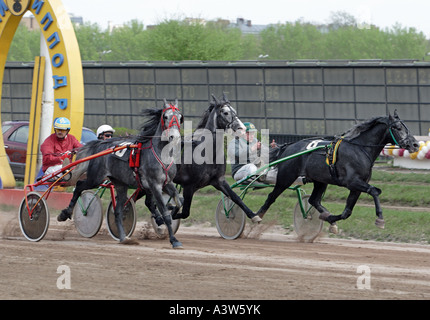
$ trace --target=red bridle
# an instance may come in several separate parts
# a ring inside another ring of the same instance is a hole
[[[174,114],[171,119],[167,127],[165,126],[164,119],[162,116],[161,121],[161,125],[163,129],[163,130],[172,128],[173,126],[177,126],[179,131],[180,129],[180,122],[175,114]],[[164,115],[165,112],[170,109],[175,112],[180,112],[179,108],[176,107],[176,106],[169,104],[169,107],[164,108],[162,114]]]

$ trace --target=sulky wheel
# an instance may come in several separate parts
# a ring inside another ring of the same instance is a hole
[[[239,207],[232,201],[228,198],[222,196],[222,198],[219,202],[215,214],[216,226],[219,233],[224,239],[232,240],[236,239],[241,236],[245,226],[246,219],[246,215],[243,210]]]
[[[91,190],[86,190],[82,192],[82,193],[77,203],[74,208],[73,213],[73,219],[77,230],[80,235],[87,238],[90,238],[96,235],[100,229],[103,219],[103,209],[101,200],[99,196],[95,194],[95,192]]]
[[[45,200],[36,192],[28,192],[27,197],[22,200],[19,210],[19,222],[20,228],[23,234],[28,240],[36,242],[42,240],[48,230],[50,214]],[[29,213],[30,208],[31,216]],[[26,204],[26,198],[28,199]],[[28,203],[28,208],[27,207],[27,203]]]
[[[133,233],[136,225],[136,210],[135,203],[133,199],[129,199],[123,211],[123,226],[126,236],[130,238]],[[119,241],[119,235],[117,227],[115,221],[115,216],[112,201],[111,201],[107,209],[106,214],[106,221],[108,230],[110,234],[115,240]]]
[[[303,206],[306,214],[306,218],[303,217],[302,211],[300,206],[300,202],[297,203],[294,210],[294,229],[297,234],[299,239],[304,242],[313,242],[315,238],[319,235],[322,229],[323,224],[323,220],[319,219],[319,212],[313,207],[309,204],[308,200],[311,195],[303,195],[302,200]]]

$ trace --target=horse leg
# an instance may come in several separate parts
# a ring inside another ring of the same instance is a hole
[[[318,182],[314,182],[314,187],[310,197],[309,198],[308,202],[320,212],[320,214],[319,218],[322,220],[326,221],[327,217],[330,216],[330,212],[321,204],[321,200],[326,190],[328,185],[324,183]]]
[[[171,244],[174,249],[179,248],[183,248],[182,243],[178,241],[174,235],[172,227],[172,218],[164,203],[164,201],[161,190],[155,189],[153,193],[154,198],[156,202],[157,207],[162,213],[162,214],[164,221],[169,233],[169,239]]]
[[[375,221],[375,225],[380,228],[383,229],[385,225],[384,219],[382,213],[382,208],[380,204],[379,195],[383,192],[378,188],[373,186],[365,182],[360,180],[361,181],[356,181],[347,186],[349,187],[347,188],[351,189],[366,193],[373,197],[375,205],[375,209],[376,215],[377,217]]]
[[[225,180],[221,180],[218,184],[213,184],[214,187],[222,192],[244,211],[248,218],[250,218],[252,222],[257,223],[261,221],[261,217],[256,214],[244,204],[243,200],[233,191]]]
[[[367,192],[369,194],[373,197],[375,205],[376,216],[375,225],[379,228],[384,229],[385,225],[385,222],[382,213],[382,208],[380,204],[379,196],[382,192],[381,189],[377,188],[371,185]]]
[[[273,190],[268,196],[265,202],[262,207],[258,210],[257,215],[261,218],[263,218],[264,215],[277,198],[288,186],[284,185],[279,185],[277,183]]]
[[[114,211],[115,221],[119,235],[120,243],[127,243],[126,239],[127,240],[122,221],[123,221],[123,211],[125,204],[127,200],[127,188],[122,186],[119,186],[115,185],[116,194],[116,206]]]
[[[145,200],[145,204],[151,213],[151,215],[155,220],[158,226],[164,224],[164,221],[161,214],[157,208],[154,201],[152,194],[148,193]]]
[[[193,196],[195,191],[194,187],[185,186],[183,189],[183,195],[184,199],[182,209],[182,213],[178,213],[179,209],[178,207],[177,211],[175,208],[172,212],[172,218],[175,219],[185,219],[189,216],[190,212],[190,209],[192,201]]]
[[[179,196],[179,193],[175,186],[172,183],[168,183],[164,188],[163,190],[175,201],[175,205],[176,205],[173,209],[174,212],[178,212],[179,210],[183,205],[183,199],[181,200]]]
[[[338,232],[336,221],[343,220],[347,219],[352,213],[352,211],[361,193],[360,191],[350,190],[346,203],[346,205],[342,214],[338,215],[329,215],[326,220],[328,222],[331,224],[329,231],[335,234],[339,233]]]
[[[88,184],[88,180],[83,180],[77,182],[75,189],[74,189],[72,198],[67,208],[63,209],[57,217],[57,220],[61,222],[62,221],[66,221],[67,219],[71,219],[74,207],[75,206],[78,199],[83,191],[89,189],[94,188],[93,186],[89,186]]]

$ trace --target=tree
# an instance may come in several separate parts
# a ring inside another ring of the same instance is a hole
[[[268,54],[273,59],[289,60],[304,59],[319,59],[322,53],[323,35],[317,28],[317,27],[308,23],[304,23],[300,21],[293,23],[280,24],[268,28],[261,32],[261,50]]]
[[[25,26],[19,25],[17,30],[12,41],[9,51],[7,59],[10,61],[33,61],[36,56],[40,55],[40,30],[32,31],[28,30]]]
[[[230,29],[219,23],[209,23],[206,25],[199,23],[190,23],[186,21],[171,20],[162,22],[154,28],[147,31],[147,37],[144,38],[144,51],[149,60],[171,60],[175,61],[186,60],[240,60],[243,53],[240,47],[241,43],[241,32],[237,29]]]
[[[144,29],[144,24],[136,20],[132,20],[120,28],[114,29],[107,39],[107,48],[112,51],[109,53],[108,60],[120,61],[139,60],[147,60],[145,53],[145,38],[147,33]]]
[[[95,61],[102,60],[103,55],[102,52],[108,50],[108,40],[109,36],[108,31],[102,31],[98,24],[85,23],[84,25],[79,26],[75,26],[75,32],[79,46],[81,54],[81,58],[83,61],[88,60],[93,60]]]
[[[303,20],[270,26],[257,35],[245,35],[237,28],[231,27],[223,20],[205,22],[201,19],[175,19],[165,20],[151,28],[145,29],[143,23],[137,20],[131,20],[122,27],[111,31],[102,29],[98,24],[87,23],[74,27],[83,61],[91,60],[95,61],[166,60],[172,61],[191,60],[255,60],[260,54],[269,55],[270,59],[288,60],[307,59],[413,59],[422,60],[430,50],[429,43],[424,34],[415,29],[396,24],[391,28],[383,29],[373,26],[366,28],[357,28],[357,20],[351,15],[343,11],[331,13],[328,25],[317,26]],[[35,56],[39,54],[40,31],[30,31],[20,24],[14,37],[8,57],[9,61],[33,61]]]

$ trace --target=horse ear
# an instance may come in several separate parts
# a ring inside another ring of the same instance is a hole
[[[167,101],[166,98],[163,98],[164,104],[165,107],[167,105]]]
[[[398,114],[397,113],[397,109],[395,109],[394,112],[394,116],[395,118],[399,118]]]
[[[178,100],[179,99],[175,98],[175,107],[178,107]]]
[[[212,97],[216,105],[219,105],[220,103],[218,99],[216,98],[214,94],[211,94]]]
[[[229,101],[224,91],[223,94],[223,101],[225,102],[229,102]]]

